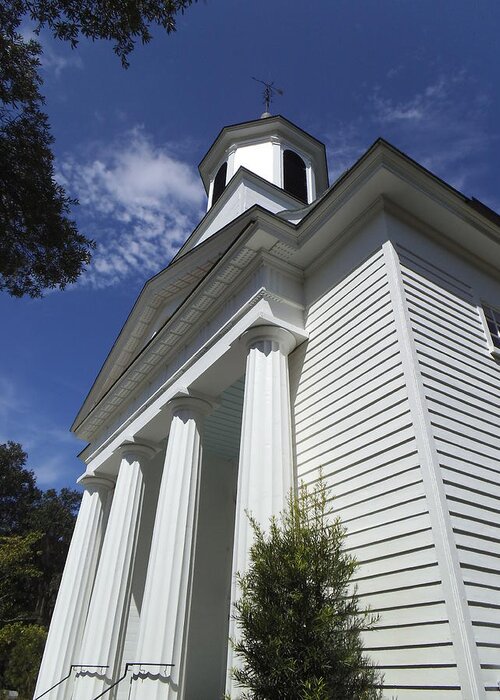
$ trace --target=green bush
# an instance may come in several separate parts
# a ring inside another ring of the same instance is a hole
[[[369,611],[361,608],[350,582],[357,565],[355,559],[343,550],[345,532],[339,519],[332,519],[327,512],[327,495],[322,481],[311,493],[303,486],[297,496],[290,495],[287,507],[278,519],[272,519],[268,534],[250,517],[254,533],[254,542],[251,548],[249,570],[238,578],[241,596],[235,605],[234,616],[240,636],[232,645],[242,665],[233,670],[233,678],[246,690],[242,697],[254,700],[372,700],[381,698],[381,675],[363,652],[361,632],[372,627],[376,621]]]
[[[17,690],[19,694],[19,700],[32,700],[39,668],[47,635],[46,629],[41,625],[18,622],[6,625],[0,629],[0,655],[3,661],[3,676],[0,681],[4,687]]]

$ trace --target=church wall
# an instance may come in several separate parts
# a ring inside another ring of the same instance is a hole
[[[498,565],[500,554],[500,437],[498,414],[498,398],[500,386],[500,363],[490,355],[479,307],[481,300],[496,306],[500,305],[500,284],[465,259],[423,237],[417,237],[404,223],[393,221],[392,229],[397,232],[397,250],[401,265],[404,287],[420,370],[451,521],[481,668],[482,680],[488,696],[497,692],[500,673],[500,571]]]
[[[320,468],[333,495],[332,510],[341,517],[347,531],[346,548],[358,558],[359,568],[355,576],[361,601],[381,616],[375,630],[365,634],[366,650],[384,673],[385,698],[462,698],[427,500],[399,347],[386,266],[381,246],[386,234],[384,215],[379,215],[309,278],[305,288],[308,300],[306,328],[311,337],[290,358],[291,387],[295,394],[294,411],[298,479],[312,485],[318,477]]]

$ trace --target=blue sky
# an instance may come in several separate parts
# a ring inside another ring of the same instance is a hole
[[[178,33],[167,37],[156,30],[152,43],[133,52],[130,69],[124,71],[108,43],[83,41],[75,52],[44,34],[43,76],[46,105],[56,139],[57,177],[81,203],[74,213],[82,231],[98,242],[93,262],[77,284],[63,292],[50,292],[43,300],[17,300],[0,294],[3,340],[0,346],[0,441],[15,440],[23,444],[42,488],[72,486],[83,468],[76,455],[84,445],[70,434],[68,429],[144,282],[165,265],[203,214],[206,201],[196,167],[222,126],[256,118],[263,110],[260,88],[250,76],[274,80],[285,94],[274,101],[271,112],[282,114],[323,141],[327,145],[331,181],[354,162],[378,136],[382,136],[459,189],[500,211],[500,109],[498,35],[500,4],[497,0],[311,0],[307,4],[285,0],[209,0],[195,4],[178,21]]]

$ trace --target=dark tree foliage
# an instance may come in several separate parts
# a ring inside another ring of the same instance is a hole
[[[21,699],[26,700],[33,695],[34,684],[42,653],[46,631],[45,627],[32,622],[32,616],[29,606],[29,602],[23,594],[41,574],[34,562],[37,542],[40,536],[37,532],[25,536],[15,535],[0,538],[0,688],[11,687],[19,691]]]
[[[144,44],[152,39],[151,25],[157,25],[169,33],[176,31],[176,15],[192,4],[193,0],[118,0],[17,0],[14,4],[33,20],[39,28],[48,27],[57,38],[70,42],[73,47],[77,45],[80,35],[86,38],[110,40],[114,42],[114,51],[120,58],[124,67],[128,66],[128,56],[134,48],[137,40]]]
[[[19,694],[17,700],[32,700],[41,659],[47,636],[47,631],[42,625],[15,623],[0,629],[0,659],[9,659],[3,670],[0,663],[0,685],[11,689],[15,688]]]
[[[80,501],[80,493],[67,489],[43,491],[37,487],[34,473],[26,468],[27,456],[19,443],[10,442],[0,445],[0,687],[15,687],[26,700],[32,696],[47,630],[50,621],[74,525],[76,512]]]
[[[39,91],[40,79],[38,74],[40,46],[36,41],[25,41],[15,30],[15,19],[9,13],[9,6],[2,5],[0,9],[0,288],[15,296],[29,295],[33,297],[40,296],[45,288],[65,285],[76,280],[84,265],[89,262],[92,243],[77,231],[75,223],[68,217],[71,201],[54,179],[53,155],[51,149],[52,140],[46,115],[42,112],[43,99]]]
[[[43,625],[48,625],[53,611],[67,554],[73,531],[76,514],[80,502],[81,496],[79,492],[65,488],[58,492],[53,489],[42,492],[35,508],[33,508],[27,521],[29,530],[40,533],[41,537],[37,544],[36,565],[42,574],[33,583],[31,589],[33,604],[33,608],[37,622]]]
[[[354,559],[343,550],[344,531],[339,520],[328,518],[325,489],[321,485],[310,495],[304,487],[296,498],[291,496],[287,507],[278,520],[273,519],[267,535],[251,517],[254,534],[248,573],[238,577],[241,596],[235,607],[234,616],[239,628],[239,637],[233,647],[243,665],[232,670],[235,679],[246,691],[242,697],[255,700],[374,700],[381,697],[379,673],[363,652],[361,632],[372,627],[375,621],[368,611],[360,608],[355,592],[349,584],[357,565]]]
[[[23,534],[26,530],[26,524],[30,514],[30,510],[35,502],[39,499],[40,493],[36,486],[36,480],[33,472],[25,467],[27,458],[26,454],[18,443],[9,442],[0,446],[0,536]]]
[[[42,48],[39,42],[32,40],[26,41],[18,31],[23,19],[30,19],[38,31],[46,27],[55,37],[70,42],[74,48],[81,37],[114,41],[114,50],[124,66],[128,66],[128,56],[137,42],[147,43],[152,38],[150,25],[158,25],[169,33],[175,30],[175,15],[185,10],[194,0],[6,0],[0,3],[0,288],[15,296],[41,296],[44,289],[64,286],[76,280],[89,260],[94,243],[78,232],[75,222],[70,218],[70,210],[75,201],[70,199],[54,178],[53,140],[40,91],[41,79],[39,72]]]
[[[0,631],[6,625],[29,622],[35,618],[32,611],[31,596],[27,593],[36,579],[42,575],[35,562],[37,551],[37,545],[40,538],[40,533],[31,533],[23,536],[16,535],[0,537]]]
[[[58,492],[53,489],[43,491],[36,487],[36,480],[33,472],[25,467],[27,456],[18,443],[9,442],[0,446],[0,543],[8,554],[9,545],[20,553],[19,566],[16,573],[18,584],[12,586],[10,621],[29,620],[47,626],[51,616],[74,525],[76,513],[81,497],[79,492],[65,488]],[[26,567],[26,585],[22,585],[23,567]]]

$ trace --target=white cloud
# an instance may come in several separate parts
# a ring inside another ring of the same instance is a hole
[[[348,124],[338,124],[335,130],[330,133],[326,138],[328,148],[327,149],[330,181],[333,182],[352,165],[366,149],[369,144],[364,142],[361,131],[359,122],[352,122]]]
[[[5,442],[9,439],[7,435],[7,426],[10,419],[15,416],[23,413],[25,408],[24,402],[14,383],[6,377],[0,376],[0,442]]]
[[[32,459],[29,459],[28,467],[33,468],[36,476],[38,486],[43,489],[54,488],[59,488],[61,483],[69,481],[67,487],[71,488],[75,488],[76,484],[67,479],[67,464],[66,455],[57,453],[34,464]],[[82,473],[84,471],[83,464],[81,470]],[[57,450],[57,444],[53,447]]]
[[[80,55],[72,50],[69,44],[59,41],[57,44],[59,50],[54,49],[56,42],[51,38],[42,34],[36,34],[29,26],[25,25],[21,27],[21,35],[25,41],[33,40],[39,43],[42,47],[42,53],[40,56],[41,67],[47,71],[53,73],[57,78],[61,75],[62,71],[68,68],[83,69],[83,62]]]
[[[484,158],[484,153],[492,137],[488,133],[485,123],[485,107],[487,98],[470,83],[466,74],[462,72],[446,79],[441,77],[414,95],[405,102],[395,102],[378,94],[373,97],[375,123],[387,128],[397,144],[429,169],[459,189],[468,188],[481,167],[480,163]]]
[[[33,469],[37,478],[37,483],[41,488],[58,487],[62,484],[72,483],[74,479],[74,454],[81,449],[81,443],[68,431],[62,430],[54,425],[40,407],[38,397],[31,395],[28,388],[15,383],[10,378],[0,375],[0,444],[10,441],[19,442],[28,454],[28,468]],[[68,464],[72,464],[72,469],[68,470]]]
[[[390,84],[375,89],[366,97],[358,118],[347,126],[342,124],[337,131],[331,133],[328,139],[332,147],[331,168],[333,176],[337,176],[360,156],[377,137],[382,136],[436,174],[460,190],[473,188],[483,171],[486,150],[493,139],[499,137],[488,132],[486,121],[487,96],[472,82],[466,72],[462,71],[453,76],[440,76],[423,88],[415,91],[405,99],[395,98],[392,91],[396,89]]]
[[[83,62],[79,54],[75,53],[68,53],[68,51],[73,51],[67,47],[65,53],[56,52],[53,47],[46,42],[42,42],[43,52],[40,58],[42,68],[46,70],[54,73],[58,78],[64,69],[71,68],[83,69]]]
[[[445,80],[442,78],[436,82],[428,86],[422,91],[415,94],[405,101],[394,102],[390,97],[384,97],[381,93],[380,89],[376,90],[372,96],[371,101],[375,108],[374,119],[381,124],[391,124],[401,122],[421,123],[434,118],[448,98],[448,91]]]
[[[202,215],[203,190],[197,174],[193,168],[178,158],[166,147],[157,147],[141,128],[136,127],[107,146],[93,149],[99,153],[80,162],[71,156],[60,163],[58,178],[65,187],[79,199],[80,205],[77,212],[85,222],[85,230],[97,240],[97,249],[89,269],[82,277],[80,283],[101,287],[117,284],[135,272],[143,279],[164,267]]]

